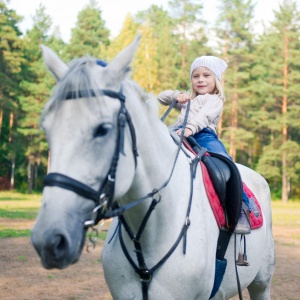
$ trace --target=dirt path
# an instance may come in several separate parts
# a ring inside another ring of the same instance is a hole
[[[79,262],[64,270],[46,270],[41,267],[39,258],[35,253],[30,243],[28,238],[11,238],[9,239],[0,239],[0,300],[31,300],[35,299],[42,300],[71,300],[88,299],[107,300],[112,299],[109,292],[104,279],[100,259],[100,255],[104,241],[99,242],[94,252],[90,254],[84,251]],[[300,256],[299,245],[288,240],[284,240],[284,233],[280,231],[280,228],[274,228],[275,237],[279,235],[279,239],[276,238],[276,270],[273,279],[271,297],[272,300],[293,300],[300,299]],[[244,292],[244,300],[250,299],[246,292]]]

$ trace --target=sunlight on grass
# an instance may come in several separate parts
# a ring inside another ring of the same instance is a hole
[[[34,194],[34,195],[23,194],[14,192],[0,192],[0,218],[23,219],[34,220],[40,207],[41,203],[41,195]]]
[[[0,205],[2,201],[11,201],[9,200],[18,201],[28,201],[40,200],[41,198],[41,194],[24,194],[16,192],[11,192],[9,191],[3,192],[4,191],[0,192]]]
[[[32,223],[36,217],[41,204],[41,194],[28,195],[14,192],[0,192],[0,237],[14,237],[29,236]],[[281,228],[285,229],[285,237],[293,240],[300,241],[300,202],[291,201],[286,204],[279,201],[272,201],[273,227],[276,228]],[[107,233],[99,232],[99,239],[105,239]],[[275,233],[275,239],[276,237],[276,231]]]
[[[289,226],[300,227],[300,202],[289,202],[285,204],[281,202],[273,202],[272,204],[272,208],[273,224],[276,226]]]

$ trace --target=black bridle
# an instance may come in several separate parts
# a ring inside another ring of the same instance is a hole
[[[124,139],[126,122],[129,126],[132,140],[132,147],[135,163],[135,169],[137,166],[137,160],[138,154],[137,150],[135,130],[129,114],[125,106],[125,95],[121,92],[116,92],[109,90],[102,90],[98,93],[109,97],[119,99],[121,104],[118,116],[118,131],[114,153],[110,168],[107,174],[106,178],[98,192],[88,186],[68,176],[58,173],[49,173],[44,179],[44,186],[54,186],[69,190],[85,198],[95,202],[95,207],[92,214],[91,219],[84,222],[85,228],[91,227],[95,225],[102,219],[106,219],[118,216],[119,220],[118,230],[120,242],[124,254],[133,268],[140,277],[142,285],[143,300],[148,300],[148,289],[154,272],[161,267],[166,260],[170,257],[177,247],[182,239],[183,241],[183,253],[186,254],[186,237],[187,231],[190,225],[190,219],[189,217],[191,209],[193,192],[193,180],[195,177],[195,170],[204,152],[200,153],[192,160],[189,156],[191,177],[190,186],[190,194],[184,223],[177,239],[169,250],[158,263],[151,268],[147,267],[140,242],[142,234],[151,215],[156,206],[160,201],[160,196],[159,192],[166,187],[171,179],[183,142],[184,130],[181,134],[176,154],[170,174],[166,181],[159,188],[154,190],[145,196],[134,201],[120,208],[117,203],[113,203],[116,173],[120,152],[124,154]],[[151,204],[136,235],[134,235],[123,216],[123,212],[139,204],[148,198],[152,198]],[[132,260],[125,245],[122,235],[121,225],[123,225],[127,233],[134,244],[138,262],[138,265]],[[92,90],[80,91],[67,93],[65,100],[94,96],[97,96]],[[188,114],[190,106],[190,102],[188,102],[186,115],[183,124],[184,129],[187,122]],[[176,104],[174,100],[172,107]]]
[[[106,219],[119,214],[118,212],[113,210],[112,205],[112,201],[114,196],[116,171],[120,153],[124,154],[124,139],[126,122],[129,126],[132,142],[132,147],[135,163],[135,167],[136,169],[138,155],[136,143],[136,136],[134,127],[130,116],[125,106],[125,95],[121,92],[116,92],[109,90],[100,90],[98,94],[121,100],[120,101],[120,109],[118,115],[118,131],[116,139],[116,144],[110,168],[107,174],[106,179],[98,191],[95,190],[83,183],[63,174],[57,173],[49,173],[44,179],[44,186],[54,186],[69,190],[85,198],[95,202],[95,207],[90,220],[86,220],[84,224],[86,228],[93,226],[98,223],[102,219]],[[81,90],[83,91],[69,92],[66,96],[65,100],[96,96],[95,92],[91,90]]]

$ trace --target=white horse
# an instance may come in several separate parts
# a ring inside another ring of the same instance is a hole
[[[42,115],[42,123],[51,151],[50,174],[46,177],[41,208],[31,234],[32,242],[45,268],[64,268],[78,261],[84,244],[86,228],[104,217],[121,214],[126,226],[118,226],[118,218],[113,219],[102,254],[102,261],[106,281],[114,299],[209,299],[214,284],[216,251],[219,229],[208,200],[202,178],[201,170],[197,167],[195,180],[190,177],[190,160],[183,151],[179,151],[167,128],[158,118],[156,101],[148,95],[135,83],[127,79],[133,57],[140,41],[137,37],[133,43],[123,50],[105,67],[98,65],[95,59],[85,57],[75,61],[69,69],[50,48],[42,47],[45,64],[59,82]],[[250,266],[238,268],[241,290],[248,288],[252,300],[270,299],[270,287],[274,266],[274,245],[272,233],[270,194],[268,184],[260,175],[246,167],[239,165],[239,169],[244,181],[260,201],[264,220],[264,225],[247,236],[247,253]],[[213,299],[228,299],[238,294],[235,271],[234,242],[232,237],[226,253],[228,264],[221,286]],[[193,194],[191,198],[191,182],[193,182]],[[186,151],[190,157],[195,157],[191,152]],[[155,209],[150,213],[151,202]]]

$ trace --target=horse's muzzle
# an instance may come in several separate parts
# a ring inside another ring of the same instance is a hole
[[[35,227],[31,230],[31,240],[34,247],[41,259],[42,264],[46,269],[50,269],[55,268],[62,269],[67,267],[71,264],[75,263],[78,261],[84,245],[85,237],[85,230],[81,229],[81,234],[71,235],[67,232],[60,229],[47,229],[43,235],[39,234]]]

